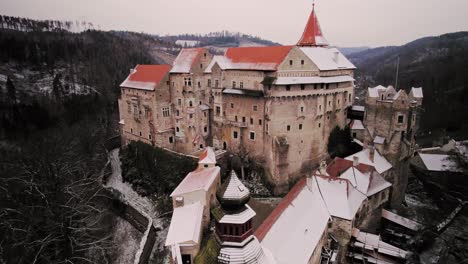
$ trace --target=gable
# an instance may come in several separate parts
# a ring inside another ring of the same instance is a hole
[[[319,68],[317,66],[301,49],[297,47],[293,47],[278,67],[278,72],[295,71],[301,71],[318,72]],[[292,65],[290,65],[290,61],[292,61]],[[301,64],[303,60],[304,64]]]

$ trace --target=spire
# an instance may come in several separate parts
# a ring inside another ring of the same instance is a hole
[[[312,11],[304,31],[302,36],[298,43],[297,42],[297,46],[328,46],[328,42],[327,41],[323,36],[318,19],[315,12],[315,2],[314,0]]]
[[[223,207],[242,206],[248,202],[250,198],[250,192],[248,188],[240,181],[236,174],[234,170],[232,170],[229,178],[220,188],[217,193],[217,197],[219,201]]]

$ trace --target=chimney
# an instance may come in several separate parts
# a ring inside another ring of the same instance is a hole
[[[340,52],[336,51],[335,50],[333,59],[335,62],[336,63],[340,62],[339,61],[339,53]]]
[[[370,146],[369,149],[369,157],[370,161],[374,162],[375,150],[374,146]]]
[[[184,205],[184,197],[180,196],[178,197],[176,197],[175,202],[176,208],[179,207],[185,206]]]
[[[353,167],[357,167],[359,164],[359,157],[355,156],[353,156]]]

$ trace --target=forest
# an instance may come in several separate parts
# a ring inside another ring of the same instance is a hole
[[[0,199],[0,263],[106,263],[112,258],[113,247],[110,243],[112,224],[107,206],[102,199],[102,171],[107,161],[105,143],[108,138],[116,135],[117,103],[120,82],[126,77],[129,69],[140,63],[154,63],[153,59],[146,46],[137,41],[132,41],[112,33],[90,30],[79,33],[51,29],[42,30],[42,25],[37,24],[29,30],[14,30],[9,27],[2,27],[0,37],[0,74],[6,78],[0,81]],[[30,72],[35,72],[31,76],[52,76],[47,85],[53,89],[48,95],[33,90],[34,79],[28,77]],[[68,93],[68,89],[74,89],[74,81],[92,89],[85,93]],[[48,22],[47,25],[59,25],[59,22]],[[29,20],[24,20],[26,24],[30,24]]]
[[[363,89],[380,85],[395,85],[397,66],[399,60],[398,89],[404,89],[409,92],[412,87],[423,87],[424,94],[422,119],[420,132],[426,133],[443,130],[448,133],[462,135],[468,133],[468,118],[466,114],[468,110],[468,60],[468,32],[460,32],[419,39],[402,46],[382,47],[354,53],[348,57],[357,67],[356,76],[358,88]]]

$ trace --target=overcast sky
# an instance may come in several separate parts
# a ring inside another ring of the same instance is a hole
[[[205,33],[222,30],[237,31],[254,35],[284,44],[295,44],[301,35],[311,10],[313,0],[107,0],[0,0],[0,13],[5,15],[27,17],[37,19],[70,20],[84,20],[100,26],[102,30],[126,30],[158,34]],[[468,0],[317,0],[316,8],[324,35],[332,45],[345,46],[367,46],[400,45],[424,36],[429,36],[458,31],[468,31]]]

